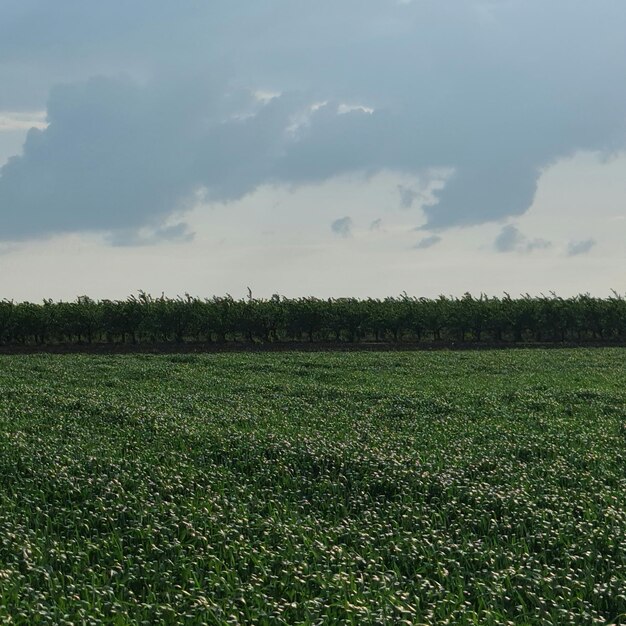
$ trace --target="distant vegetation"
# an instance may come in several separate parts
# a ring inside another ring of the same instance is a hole
[[[547,342],[605,342],[626,341],[626,300],[618,294],[602,299],[584,295],[568,298],[552,296],[511,298],[464,295],[460,298],[442,296],[436,299],[410,297],[406,295],[381,299],[320,299],[311,297],[292,299],[276,296],[269,299],[235,299],[229,296],[204,299],[187,296],[178,298],[154,297],[140,291],[138,296],[116,301],[96,301],[84,296],[71,303],[48,300],[41,304],[0,301],[0,343],[11,345],[42,345],[94,343],[243,342],[417,342],[433,344],[447,342],[520,343]]]

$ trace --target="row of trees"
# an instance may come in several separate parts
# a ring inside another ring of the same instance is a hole
[[[6,300],[0,302],[0,344],[19,344],[209,342],[245,341],[250,342],[301,341],[363,342],[367,341],[406,342],[472,341],[477,342],[545,342],[626,340],[626,300],[618,294],[602,299],[584,295],[568,298],[551,296],[511,298],[508,294],[501,298],[466,294],[462,297],[417,298],[404,295],[382,299],[320,299],[311,297],[292,299],[276,296],[269,299],[235,299],[229,296],[204,299],[188,296],[175,298],[157,297],[142,292],[125,300],[95,301],[83,295],[74,302],[17,303]]]

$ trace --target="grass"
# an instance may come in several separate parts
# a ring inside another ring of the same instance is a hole
[[[13,624],[594,624],[618,623],[626,608],[626,350],[576,350],[453,353],[247,354],[100,357],[39,355],[0,357],[0,623]]]

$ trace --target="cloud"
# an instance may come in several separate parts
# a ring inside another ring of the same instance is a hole
[[[551,247],[552,243],[544,239],[538,238],[530,240],[524,235],[519,230],[515,225],[510,224],[503,227],[494,242],[494,247],[497,252],[505,253],[514,251],[521,252],[531,252],[534,250],[539,250]]]
[[[509,252],[517,249],[524,239],[518,229],[513,225],[504,226],[494,242],[494,247],[499,252]]]
[[[346,216],[347,217],[340,218],[332,222],[331,226],[331,230],[336,234],[342,237],[346,238],[351,236],[353,223],[351,218]]]
[[[52,233],[86,230],[101,231],[123,231],[156,226],[174,211],[184,209],[200,188],[205,188],[207,197],[222,200],[238,199],[269,178],[280,156],[282,133],[291,111],[287,97],[260,104],[251,94],[240,94],[233,98],[218,92],[215,86],[195,81],[140,86],[129,80],[97,78],[85,82],[56,88],[51,95],[48,106],[48,128],[29,130],[22,156],[13,157],[0,171],[0,237],[17,239]],[[177,89],[183,89],[188,97],[180,99]],[[250,115],[232,115],[246,111]]]
[[[417,244],[413,245],[414,249],[427,249],[432,247],[437,244],[441,241],[441,236],[434,235],[421,239]]]
[[[420,197],[420,193],[411,188],[403,185],[398,185],[398,189],[400,196],[400,203],[401,207],[407,209],[412,207],[416,199]]]
[[[543,250],[552,247],[552,242],[541,238],[538,238],[531,240],[526,243],[526,247],[527,251],[539,250]]]
[[[184,222],[172,225],[160,227],[148,232],[138,232],[133,230],[127,231],[117,231],[111,234],[107,237],[107,241],[110,245],[122,247],[133,246],[145,246],[163,243],[187,243],[193,241],[195,235]]]
[[[595,240],[591,239],[587,239],[585,240],[577,241],[573,241],[568,244],[567,251],[567,256],[575,256],[587,254],[596,244]]]
[[[373,220],[370,225],[370,231],[377,231],[381,230],[382,226],[382,218],[378,218],[374,220]]]
[[[621,26],[626,18],[626,3],[600,0],[602,8],[580,0],[566,0],[489,3],[463,0],[452,9],[445,3],[431,1],[404,3],[375,0],[318,1],[293,11],[290,0],[269,0],[265,3],[191,0],[180,7],[164,0],[78,4],[72,0],[5,0],[0,9],[0,110],[38,110],[47,96],[47,125],[29,132],[22,154],[9,161],[0,172],[0,239],[6,241],[81,230],[116,232],[154,228],[187,207],[200,188],[205,190],[207,199],[226,202],[245,196],[260,186],[312,184],[351,172],[372,173],[389,170],[418,177],[436,167],[455,172],[425,208],[427,230],[434,232],[522,215],[534,201],[538,179],[546,166],[581,149],[608,154],[626,147],[626,84],[616,78],[626,74],[626,43]],[[407,187],[399,189],[401,206],[411,207],[419,193]],[[562,46],[554,46],[553,22],[560,21]],[[525,241],[532,249],[542,244]]]
[[[45,111],[24,112],[0,111],[0,132],[7,132],[23,130],[28,130],[32,128],[36,128],[43,129],[47,127],[46,116]]]

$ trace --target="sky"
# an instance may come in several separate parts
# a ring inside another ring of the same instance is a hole
[[[626,3],[621,0],[345,0],[133,0],[1,0],[0,5],[0,298],[40,301],[44,298],[72,300],[80,295],[116,299],[144,290],[153,294],[244,297],[250,287],[254,296],[383,297],[391,295],[533,294],[626,293]]]

